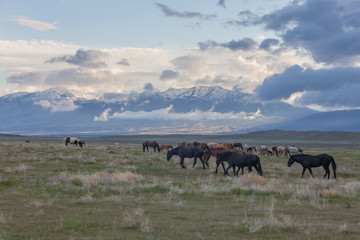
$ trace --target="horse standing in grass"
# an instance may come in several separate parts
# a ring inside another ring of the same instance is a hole
[[[234,143],[233,145],[234,149],[239,149],[244,150],[243,145],[242,143],[238,142],[239,143]]]
[[[205,169],[205,166],[203,158],[204,151],[200,147],[196,146],[192,147],[177,147],[173,149],[168,151],[167,156],[167,161],[169,161],[173,155],[176,155],[180,157],[180,165],[182,168],[186,168],[184,165],[184,158],[194,158],[194,162],[192,167],[194,167],[196,164],[198,157],[201,161],[203,166],[203,169]]]
[[[290,166],[295,162],[296,162],[302,165],[303,169],[301,178],[302,177],[303,178],[306,169],[308,169],[312,177],[314,178],[314,176],[311,169],[313,167],[318,167],[322,166],[325,170],[325,174],[323,177],[325,180],[326,176],[330,179],[330,171],[329,166],[331,162],[334,174],[334,178],[336,178],[336,165],[335,161],[333,157],[327,154],[313,155],[299,154],[301,155],[291,155],[288,161],[288,167],[292,167]]]
[[[62,143],[64,144],[65,142],[66,147],[69,143],[77,146],[77,145],[80,140],[78,138],[72,137],[64,137]]]
[[[173,149],[173,146],[171,145],[161,145],[160,148],[161,152],[162,151],[166,149],[168,151],[171,149]]]
[[[284,155],[282,156],[286,157],[285,154],[285,147],[283,146],[275,146],[273,147],[272,148],[273,152],[275,152],[277,157],[279,157],[280,155]]]
[[[145,148],[148,152],[149,151],[149,147],[152,147],[154,150],[155,153],[157,149],[159,153],[160,152],[160,148],[159,144],[155,141],[145,141],[147,142],[143,142],[143,152],[145,152]]]
[[[292,153],[295,154],[303,153],[303,150],[301,148],[293,146],[289,146],[285,147],[285,156],[291,156]]]
[[[78,141],[79,146],[80,146],[82,149],[83,145],[85,145],[85,141]]]
[[[222,161],[227,161],[229,165],[227,169],[225,170],[224,168],[224,175],[228,175],[228,171],[231,167],[233,168],[234,176],[236,175],[237,176],[239,171],[241,167],[242,171],[242,175],[243,173],[243,168],[247,166],[250,173],[252,169],[253,166],[261,177],[263,175],[261,166],[260,159],[257,155],[249,154],[238,154],[234,152],[222,152],[224,153],[219,153],[217,156],[217,168],[220,163]],[[237,171],[235,173],[235,166],[239,167]],[[215,173],[217,173],[217,169],[216,169]]]
[[[243,154],[243,151],[239,149],[234,149],[218,148],[214,148],[209,150],[208,150],[204,152],[204,160],[206,165],[208,165],[208,162],[211,156],[215,157],[216,158],[218,153],[227,152],[235,152],[239,154]],[[224,164],[222,160],[221,165],[222,165],[224,170],[225,170]]]

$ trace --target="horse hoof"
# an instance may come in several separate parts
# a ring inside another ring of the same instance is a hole
[[[184,166],[181,167],[184,169],[186,169],[186,167]]]

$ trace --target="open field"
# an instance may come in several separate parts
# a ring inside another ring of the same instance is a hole
[[[296,162],[291,168],[287,168],[287,159],[280,157],[261,157],[264,178],[246,171],[242,177],[223,177],[221,168],[220,174],[215,175],[215,158],[210,158],[210,168],[203,170],[199,161],[195,168],[190,168],[193,159],[185,159],[186,169],[180,169],[179,158],[175,156],[168,162],[165,153],[143,152],[139,143],[124,143],[115,137],[111,139],[90,139],[84,148],[62,145],[61,140],[41,139],[32,139],[29,145],[22,139],[0,139],[0,239],[343,239],[359,239],[360,233],[360,147],[346,145],[334,147],[336,140],[332,140],[330,145],[317,144],[311,147],[311,141],[304,147],[305,153],[312,154],[328,153],[334,157],[337,164],[337,179],[322,180],[323,168],[312,169],[316,179],[311,179],[307,171],[303,179],[300,178],[302,168]]]

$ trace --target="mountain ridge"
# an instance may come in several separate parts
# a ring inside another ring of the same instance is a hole
[[[336,119],[340,115],[319,112],[306,108],[295,107],[282,101],[271,101],[267,102],[261,101],[254,95],[242,92],[238,89],[231,90],[216,86],[197,86],[195,87],[178,89],[170,88],[164,91],[148,90],[141,92],[122,93],[110,92],[97,97],[64,88],[52,88],[42,91],[30,93],[15,93],[0,97],[1,124],[0,131],[14,133],[35,133],[88,132],[105,132],[110,134],[143,134],[150,133],[169,134],[173,133],[218,134],[230,134],[272,129],[293,130],[353,130]],[[311,124],[312,119],[317,119],[318,126]],[[337,128],[331,129],[331,125],[337,121]],[[327,114],[333,118],[329,119],[321,117]],[[360,116],[360,112],[353,112],[354,116],[356,116]],[[358,130],[355,124],[351,124],[353,129]]]

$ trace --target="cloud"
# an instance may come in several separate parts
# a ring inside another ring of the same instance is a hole
[[[150,83],[146,83],[144,86],[143,90],[146,91],[150,91],[150,92],[155,90],[154,86]]]
[[[117,64],[125,66],[130,66],[130,64],[127,59],[124,58],[118,62],[117,63]]]
[[[267,51],[271,50],[271,47],[274,46],[281,44],[279,43],[281,42],[277,39],[269,38],[264,40],[263,40],[259,47],[261,49],[267,50]]]
[[[161,109],[154,110],[149,112],[143,111],[139,111],[135,112],[131,111],[117,112],[110,116],[108,109],[106,110],[98,117],[95,116],[96,119],[124,119],[138,119],[161,120],[190,120],[194,121],[211,120],[235,120],[239,119],[248,120],[252,120],[259,119],[264,117],[259,109],[255,112],[250,113],[242,112],[231,112],[225,113],[215,112],[211,109],[207,111],[202,111],[197,109],[191,112],[183,113],[179,113],[173,112],[173,107],[171,104],[169,107]]]
[[[201,50],[205,50],[209,48],[218,46],[230,49],[230,50],[235,51],[239,50],[248,51],[253,50],[257,45],[256,41],[250,38],[245,38],[237,41],[233,40],[229,42],[224,43],[220,43],[210,40],[203,42],[199,42],[198,44]]]
[[[167,6],[163,4],[159,3],[155,3],[156,6],[161,9],[165,16],[172,17],[184,18],[191,19],[199,19],[206,20],[213,19],[217,17],[216,14],[207,15],[197,12],[191,12],[187,11],[181,12],[173,10]]]
[[[164,70],[161,74],[160,76],[160,80],[166,80],[175,78],[179,77],[180,74],[178,72],[171,70]]]
[[[44,31],[53,30],[57,28],[54,24],[32,19],[28,17],[22,16],[18,16],[20,17],[11,18],[10,21],[12,21],[24,26],[41,31]]]
[[[328,106],[332,104],[344,105],[345,104],[351,104],[351,100],[348,96],[357,96],[360,85],[360,68],[346,67],[339,67],[335,68],[314,70],[310,68],[305,69],[296,65],[285,70],[283,73],[274,75],[265,79],[262,85],[256,88],[255,92],[257,96],[265,100],[286,99],[296,93],[305,93],[296,99],[297,103],[308,104],[324,104]],[[355,101],[355,97],[352,104],[360,105],[359,101]],[[331,96],[326,96],[329,94],[336,94]]]
[[[257,16],[249,12],[242,15],[243,19],[229,23],[234,25],[238,24],[243,26],[261,24],[267,29],[276,31],[286,45],[294,47],[302,47],[310,51],[316,61],[325,63],[346,64],[350,64],[355,60],[360,59],[360,46],[359,42],[360,28],[360,2],[356,0],[308,0],[303,3],[302,1],[295,1],[281,9],[262,16]]]
[[[98,50],[90,50],[78,49],[75,55],[66,55],[52,58],[44,62],[46,63],[67,62],[67,63],[76,65],[84,67],[96,68],[105,67],[107,66],[105,62],[101,61],[102,59],[103,58],[107,56],[107,54]]]
[[[108,121],[108,117],[110,112],[111,112],[111,108],[107,108],[109,109],[103,110],[105,111],[98,116],[94,116],[94,121],[106,121],[104,122]]]
[[[33,104],[38,105],[46,109],[50,108],[50,111],[53,112],[64,112],[73,111],[79,107],[73,103],[75,102],[73,102],[69,100],[62,100],[55,102],[51,102],[48,100],[41,100]]]

